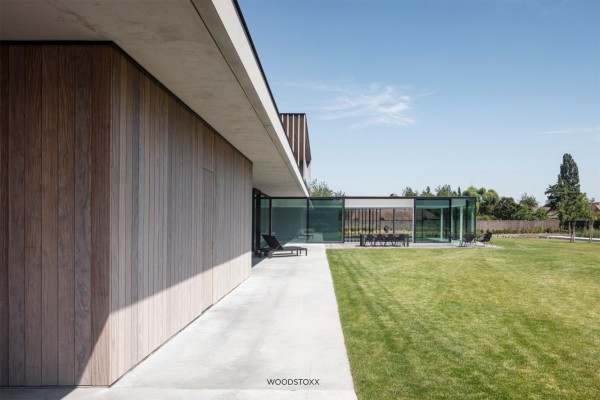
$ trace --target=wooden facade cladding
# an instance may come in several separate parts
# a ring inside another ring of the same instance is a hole
[[[302,176],[305,181],[310,180],[311,166],[312,159],[309,138],[306,114],[295,114],[285,113],[280,115],[281,121],[289,141],[293,154]]]
[[[0,52],[0,386],[109,385],[206,310],[250,275],[252,164],[247,159],[112,44],[33,44],[1,43]]]

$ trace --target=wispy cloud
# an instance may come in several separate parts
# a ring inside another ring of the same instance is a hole
[[[575,128],[564,129],[552,130],[545,131],[540,134],[545,135],[585,135],[587,134],[596,135],[600,134],[600,126],[596,127],[588,128],[573,129]]]
[[[416,124],[415,119],[410,115],[416,96],[409,94],[409,87],[394,85],[383,85],[375,83],[366,85],[354,84],[327,84],[319,82],[311,83],[289,83],[290,86],[299,86],[318,93],[319,101],[321,105],[318,110],[319,118],[325,120],[348,120],[351,129],[359,129],[371,126],[408,126]],[[418,96],[431,95],[432,91]]]

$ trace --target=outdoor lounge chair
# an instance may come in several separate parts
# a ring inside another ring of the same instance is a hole
[[[267,245],[269,247],[263,250],[265,256],[268,256],[270,259],[275,252],[288,252],[291,254],[300,255],[303,250],[307,256],[307,248],[298,246],[282,246],[276,237],[272,235],[262,235]]]
[[[485,247],[487,242],[488,243],[491,241],[492,233],[488,231],[484,234],[479,236],[475,241],[476,243],[479,242]]]
[[[372,245],[374,244],[375,236],[371,234],[367,234],[365,237],[364,242],[365,246],[370,243]]]

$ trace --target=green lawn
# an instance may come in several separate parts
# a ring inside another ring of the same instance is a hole
[[[499,240],[492,241],[499,249],[486,248],[365,250],[327,250],[354,381],[360,399],[600,399],[600,245],[535,239]]]

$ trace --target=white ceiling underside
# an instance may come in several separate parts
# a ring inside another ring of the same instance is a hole
[[[253,162],[253,186],[272,196],[307,196],[307,192],[266,84],[232,0],[129,0],[125,1],[51,0],[28,1],[0,0],[0,37],[4,40],[78,40],[114,42]]]
[[[350,209],[377,208],[408,208],[412,209],[414,205],[414,199],[408,198],[410,199],[386,198],[345,198],[345,208]]]

